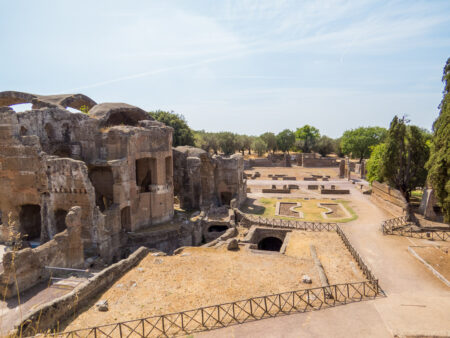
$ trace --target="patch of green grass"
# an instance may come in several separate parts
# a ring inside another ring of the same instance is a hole
[[[317,222],[327,222],[332,223],[336,222],[341,223],[353,221],[359,217],[349,205],[350,202],[345,200],[315,199],[299,199],[285,198],[281,199],[271,198],[261,198],[256,201],[254,200],[242,207],[242,211],[251,214],[258,215],[269,218],[273,218],[289,220],[293,220]],[[346,210],[350,213],[351,217],[335,219],[324,218],[322,215],[324,208],[318,206],[318,203],[341,203]],[[278,201],[283,202],[300,202],[301,206],[297,210],[302,212],[305,218],[299,218],[275,215],[276,205]]]

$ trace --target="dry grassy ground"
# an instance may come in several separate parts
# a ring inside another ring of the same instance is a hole
[[[256,253],[242,249],[236,252],[228,251],[224,248],[186,248],[181,255],[157,257],[149,255],[135,268],[122,277],[110,288],[79,313],[77,317],[66,327],[66,331],[76,329],[185,310],[258,296],[320,286],[319,278],[310,255],[308,243],[314,241],[325,268],[330,275],[330,283],[362,280],[362,277],[353,271],[344,246],[335,233],[308,233],[304,235],[295,235],[288,247],[288,256],[277,253]],[[95,307],[95,301],[106,299],[109,304],[109,312],[99,312]],[[311,276],[313,284],[300,283],[304,274]],[[344,268],[344,275],[340,276],[338,270]],[[307,251],[302,251],[304,247],[308,247]],[[330,254],[329,258],[324,256]]]
[[[354,281],[363,281],[365,277],[357,266],[353,258],[342,242],[336,232],[314,232],[296,231],[291,234],[286,250],[285,255],[295,257],[310,257],[310,246],[311,244],[316,246],[317,253],[327,275],[330,284],[336,284]]]

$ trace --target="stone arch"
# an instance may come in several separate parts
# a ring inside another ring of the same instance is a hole
[[[283,241],[280,239],[276,237],[268,236],[269,237],[265,237],[258,242],[258,248],[259,250],[276,251],[280,251]]]

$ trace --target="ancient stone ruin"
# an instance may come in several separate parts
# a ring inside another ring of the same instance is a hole
[[[116,261],[130,252],[128,247],[137,233],[173,219],[174,213],[174,187],[184,207],[198,209],[205,207],[228,205],[233,201],[238,204],[245,200],[246,186],[243,177],[243,160],[239,155],[226,158],[218,156],[212,157],[196,148],[172,150],[172,128],[154,120],[149,114],[140,108],[123,103],[97,103],[82,94],[44,96],[12,91],[0,92],[0,201],[0,243],[10,241],[11,229],[21,237],[22,247],[44,247],[51,252],[50,242],[68,229],[69,211],[73,207],[78,206],[80,234],[70,230],[68,236],[80,236],[80,250],[72,250],[66,254],[62,254],[57,266],[75,267],[82,265],[86,257],[99,257],[107,264]],[[23,103],[32,103],[31,111],[15,112],[11,106]],[[171,237],[166,234],[158,233],[155,238],[160,242]],[[44,253],[39,266],[52,263]],[[195,245],[192,233],[188,233],[189,242],[185,245]],[[81,257],[73,258],[74,252]],[[179,236],[179,230],[172,231]]]

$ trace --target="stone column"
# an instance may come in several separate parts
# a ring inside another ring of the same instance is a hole
[[[346,175],[348,180],[351,180],[351,176],[350,161],[349,157],[347,156],[345,159],[346,171]]]

